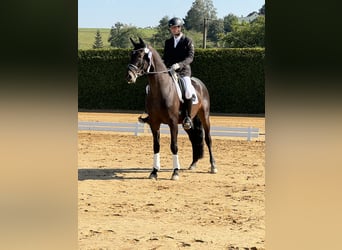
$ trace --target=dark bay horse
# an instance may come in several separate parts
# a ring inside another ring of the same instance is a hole
[[[178,97],[176,87],[170,74],[162,59],[156,50],[139,38],[139,43],[134,42],[131,38],[134,48],[131,54],[130,65],[129,63],[126,79],[129,83],[135,83],[137,78],[143,75],[147,75],[149,84],[149,88],[146,99],[146,109],[149,116],[149,123],[153,136],[153,147],[154,153],[153,164],[153,168],[149,178],[156,179],[158,170],[160,170],[160,126],[162,123],[168,125],[170,129],[171,139],[170,147],[173,155],[173,173],[171,179],[176,181],[179,177],[179,172],[180,166],[177,153],[178,153],[177,139],[178,131],[178,124],[182,123],[184,116],[184,112],[181,112],[182,108],[182,103]],[[203,157],[203,128],[205,135],[205,141],[209,151],[211,168],[210,173],[216,173],[217,170],[212,152],[212,143],[210,133],[210,122],[209,118],[210,106],[210,100],[208,91],[202,81],[192,76],[191,80],[197,95],[198,103],[192,105],[192,109],[191,116],[193,124],[192,128],[186,131],[192,144],[193,155],[193,159],[189,169],[194,169],[198,160]]]

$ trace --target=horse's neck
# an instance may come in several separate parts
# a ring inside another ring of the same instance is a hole
[[[171,89],[171,78],[167,72],[167,69],[161,58],[157,53],[155,50],[152,57],[152,60],[153,72],[157,72],[154,74],[149,74],[149,77],[148,75],[151,91],[153,95],[161,93],[163,95],[168,95]]]
[[[152,60],[153,64],[152,62],[154,69],[154,71],[157,72],[167,71],[167,69],[163,61],[160,56],[156,50],[154,50],[152,56]]]

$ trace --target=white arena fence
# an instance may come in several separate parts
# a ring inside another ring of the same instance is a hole
[[[78,130],[85,131],[104,131],[123,132],[132,133],[136,136],[146,133],[151,133],[149,126],[145,124],[137,122],[137,123],[100,122],[95,122],[81,121],[78,124]],[[242,137],[247,139],[247,141],[251,141],[252,138],[259,138],[259,128],[247,127],[233,127],[215,126],[211,126],[211,130],[210,132],[211,136],[237,137]],[[169,127],[163,123],[160,128],[160,134],[170,134]],[[179,123],[179,134],[186,134],[181,125]]]

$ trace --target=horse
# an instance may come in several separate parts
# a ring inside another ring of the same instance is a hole
[[[184,118],[184,112],[182,112],[182,102],[178,96],[176,86],[173,80],[172,74],[170,74],[171,70],[167,68],[158,52],[151,46],[147,44],[139,37],[139,42],[135,42],[131,37],[130,39],[134,47],[131,53],[130,64],[129,62],[126,77],[128,84],[135,83],[137,78],[141,76],[146,75],[148,79],[148,91],[145,103],[145,107],[149,116],[148,122],[153,136],[153,149],[154,153],[153,160],[153,167],[149,177],[151,179],[157,179],[157,174],[160,169],[160,125],[163,123],[169,126],[171,138],[170,147],[173,157],[173,172],[170,180],[178,180],[180,167],[178,156],[177,135],[178,137],[178,124],[181,124]],[[190,170],[195,169],[197,161],[203,157],[204,150],[203,135],[203,129],[205,136],[205,141],[209,151],[210,161],[210,173],[217,173],[217,169],[212,151],[212,141],[210,133],[210,99],[208,90],[202,81],[196,77],[191,77],[191,81],[196,91],[198,103],[192,105],[191,116],[193,127],[186,131],[192,144],[193,158],[189,168]]]

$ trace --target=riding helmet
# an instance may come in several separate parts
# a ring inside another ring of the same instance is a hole
[[[183,25],[183,21],[179,18],[175,17],[169,20],[168,25],[169,27],[176,26],[181,26]]]

